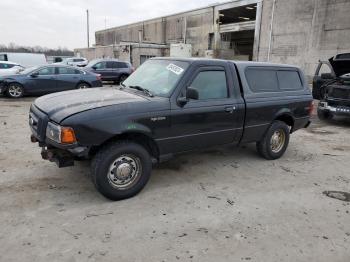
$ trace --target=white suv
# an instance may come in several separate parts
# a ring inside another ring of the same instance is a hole
[[[0,61],[0,76],[14,75],[15,74],[19,73],[19,72],[24,70],[24,67],[16,63],[5,61]]]
[[[62,60],[64,61],[60,62],[66,65],[82,67],[86,66],[88,64],[88,60],[86,58],[78,57],[71,57],[73,58],[69,58]]]

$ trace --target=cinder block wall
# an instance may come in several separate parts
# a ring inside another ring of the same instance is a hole
[[[319,59],[323,60],[331,57],[338,53],[346,52],[350,52],[350,0],[276,0],[273,25],[270,56],[270,61],[280,63],[295,64],[301,66],[309,77],[313,75]],[[262,14],[260,40],[258,55],[258,61],[267,61],[268,56],[270,29],[273,0],[264,0]]]

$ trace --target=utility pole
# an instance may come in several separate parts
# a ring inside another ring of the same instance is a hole
[[[90,47],[89,32],[89,10],[88,9],[86,10],[87,16],[87,41],[88,49]]]

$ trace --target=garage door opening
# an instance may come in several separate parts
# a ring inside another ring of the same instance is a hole
[[[219,10],[219,17],[218,21],[221,39],[220,48],[219,53],[221,58],[227,59],[238,60],[244,60],[251,61],[253,58],[254,38],[255,32],[255,23],[257,11],[257,4],[252,4],[223,10]]]

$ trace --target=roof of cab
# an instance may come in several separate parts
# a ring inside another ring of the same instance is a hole
[[[156,58],[151,58],[151,60],[171,60],[187,62],[192,63],[200,61],[205,62],[211,62],[216,61],[232,63],[242,67],[255,66],[261,66],[278,67],[299,68],[299,67],[294,65],[282,64],[267,62],[244,61],[228,60],[218,59],[198,58],[187,58],[167,57],[154,57]]]

